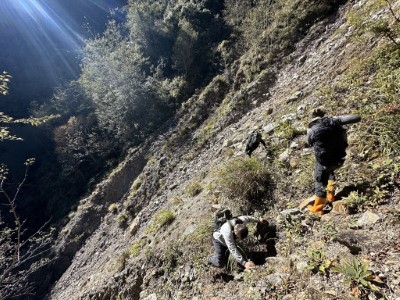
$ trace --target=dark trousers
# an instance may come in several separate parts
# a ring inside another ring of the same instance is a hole
[[[324,166],[317,162],[316,164],[314,177],[315,175],[315,195],[318,197],[326,198],[326,187],[328,183],[328,180],[335,180],[334,170],[335,170],[340,166],[330,167]]]
[[[208,257],[208,263],[213,265],[216,267],[220,268],[224,267],[227,263],[229,255],[229,252],[227,247],[223,245],[218,241],[216,239],[212,238],[212,242],[214,246],[215,250],[215,252],[214,256],[212,256]]]

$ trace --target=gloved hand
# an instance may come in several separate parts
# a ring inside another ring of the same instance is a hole
[[[246,270],[247,269],[254,269],[256,267],[254,263],[253,262],[249,260],[249,261],[246,262],[244,266]]]
[[[267,222],[266,220],[261,217],[259,217],[259,223],[262,223],[263,224]]]

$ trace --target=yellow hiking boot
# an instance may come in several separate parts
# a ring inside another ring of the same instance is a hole
[[[333,180],[328,180],[328,184],[326,189],[327,193],[327,198],[330,202],[334,202],[335,200],[334,195],[335,197],[335,181]]]
[[[315,198],[314,205],[308,205],[307,207],[310,211],[318,214],[321,215],[323,214],[323,209],[327,201],[326,202],[326,198],[318,197],[316,196]]]

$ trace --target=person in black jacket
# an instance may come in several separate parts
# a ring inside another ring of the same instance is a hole
[[[348,145],[346,131],[342,125],[356,123],[362,119],[357,115],[345,115],[343,116],[318,118],[310,122],[307,134],[308,145],[313,146],[316,159],[315,176],[315,197],[314,204],[308,206],[308,210],[322,215],[324,206],[328,201],[333,203],[335,192],[335,176],[334,171],[339,168],[344,164],[346,153],[346,149]]]

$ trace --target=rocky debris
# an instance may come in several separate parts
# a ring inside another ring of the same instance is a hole
[[[300,209],[296,208],[291,208],[293,209],[287,209],[280,212],[280,213],[284,218],[285,220],[290,221],[294,219],[302,218],[301,217],[302,213]]]
[[[147,300],[158,300],[157,295],[154,293],[151,294],[147,296],[143,296],[141,293],[140,298],[140,299]]]
[[[136,234],[140,224],[140,219],[137,217],[136,217],[129,227],[129,232],[131,236],[132,234],[132,236]]]
[[[300,203],[298,208],[301,210],[302,210],[306,209],[308,205],[312,205],[314,203],[315,199],[315,195],[312,196],[305,199]]]
[[[278,160],[281,162],[287,162],[289,160],[290,156],[292,150],[291,149],[287,149],[279,155]]]
[[[270,132],[274,132],[272,131],[280,125],[277,123],[270,123],[268,124],[262,128],[263,132],[265,132],[267,134],[272,133]]]
[[[291,95],[291,96],[287,98],[286,103],[290,103],[298,100],[303,96],[303,92],[301,91],[296,91],[296,92]]]
[[[340,200],[339,201],[335,201],[332,203],[333,207],[331,213],[335,214],[339,214],[343,215],[348,214],[348,206],[343,202],[345,201]]]
[[[373,212],[367,211],[361,215],[357,222],[357,225],[361,227],[369,227],[367,226],[373,227],[375,223],[379,222],[381,219],[381,217]]]
[[[336,234],[334,241],[335,241],[345,246],[349,249],[352,254],[359,254],[362,250],[362,244],[365,240],[367,236],[359,234],[353,231],[344,231]]]

